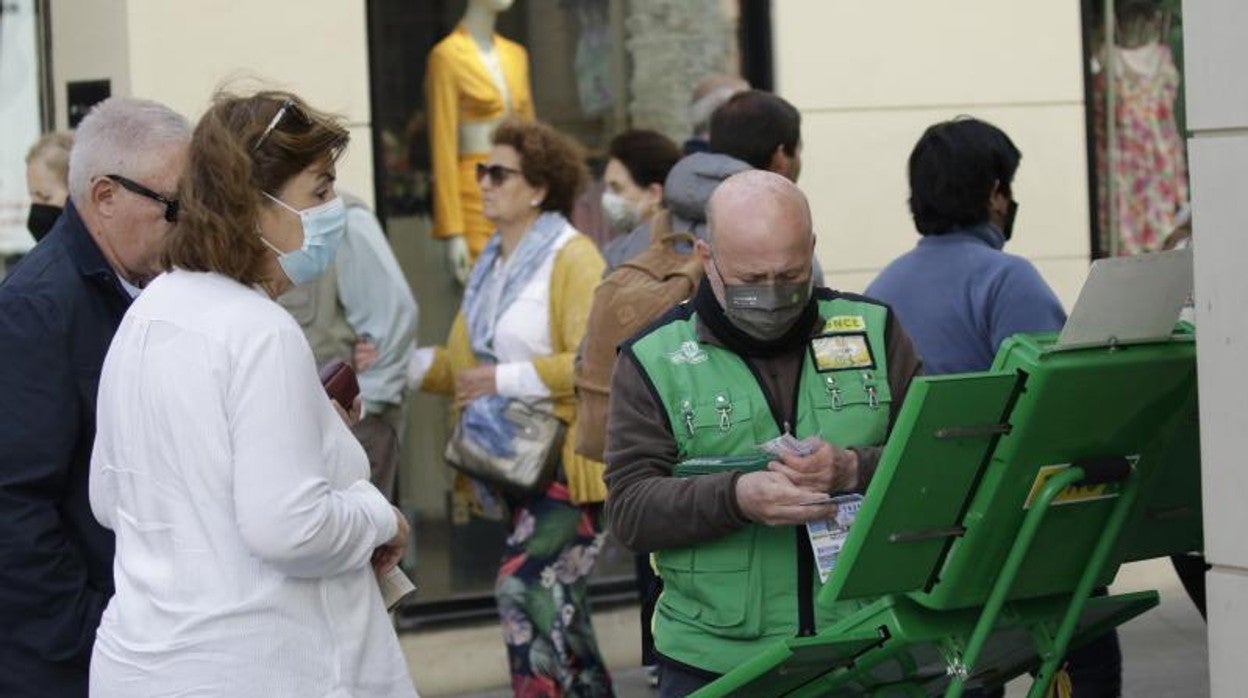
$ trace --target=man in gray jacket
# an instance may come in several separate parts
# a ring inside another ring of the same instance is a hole
[[[689,232],[699,239],[706,239],[706,205],[716,187],[733,174],[750,169],[769,170],[796,182],[801,171],[801,115],[795,107],[777,95],[759,90],[740,91],[715,111],[711,117],[709,151],[694,153],[683,158],[673,167],[665,182],[663,204],[671,214],[672,231]],[[612,241],[604,250],[608,273],[624,262],[638,255],[650,245],[651,230],[648,220],[629,233]],[[823,276],[816,260],[815,284],[823,285]]]

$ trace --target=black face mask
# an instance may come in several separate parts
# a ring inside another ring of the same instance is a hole
[[[1001,231],[1003,236],[1004,240],[1009,241],[1012,235],[1014,223],[1019,205],[1016,201],[1011,198],[1008,202],[1006,211]]]
[[[61,207],[38,203],[33,203],[28,214],[27,229],[37,242],[42,240],[50,231],[63,210]]]

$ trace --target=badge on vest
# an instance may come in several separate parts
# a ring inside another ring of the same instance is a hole
[[[667,356],[673,365],[694,365],[702,363],[708,360],[709,356],[700,347],[697,342],[691,341],[684,341],[677,350],[667,353]]]
[[[866,332],[840,332],[823,334],[812,339],[810,343],[811,354],[817,370],[821,372],[851,369],[875,369],[876,366],[867,337]]]
[[[866,332],[866,325],[864,317],[860,315],[837,315],[829,318],[825,323],[822,331],[826,333],[835,332]]]

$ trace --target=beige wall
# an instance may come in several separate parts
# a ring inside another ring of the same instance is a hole
[[[821,2],[775,2],[772,6],[777,91],[802,110],[804,147],[801,186],[811,199],[819,241],[817,252],[832,286],[859,292],[888,261],[912,247],[917,239],[907,208],[906,159],[926,126],[964,113],[991,121],[1009,133],[1024,155],[1014,188],[1021,205],[1014,239],[1007,249],[1030,258],[1070,309],[1086,274],[1090,255],[1079,3],[1006,3],[995,0],[953,0],[939,3],[915,0],[878,3],[832,0]]]
[[[68,124],[66,84],[71,81],[110,79],[114,95],[130,95],[129,70],[129,47],[126,11],[127,0],[94,0],[90,2],[51,2],[52,41],[51,46],[56,129],[66,128]]]
[[[321,0],[92,0],[88,2],[53,2],[53,63],[59,127],[65,125],[65,80],[111,77],[114,95],[137,96],[164,102],[194,120],[205,109],[214,90],[225,84],[241,88],[264,86],[293,90],[316,107],[344,116],[350,126],[353,142],[339,166],[339,185],[371,201],[373,193],[371,123],[365,5],[363,1]]]

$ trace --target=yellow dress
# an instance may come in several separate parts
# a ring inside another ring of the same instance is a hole
[[[526,119],[535,118],[531,94],[527,50],[519,44],[494,33],[493,42],[507,90],[506,96],[501,92],[475,41],[465,28],[461,26],[434,46],[429,56],[425,83],[434,184],[434,236],[440,239],[463,233],[473,261],[483,249],[494,228],[482,215],[481,193],[475,178],[475,165],[486,160],[488,149],[479,150],[480,143],[489,141],[482,137],[481,128],[490,131],[502,117],[514,114]],[[461,133],[476,138],[461,138]]]

